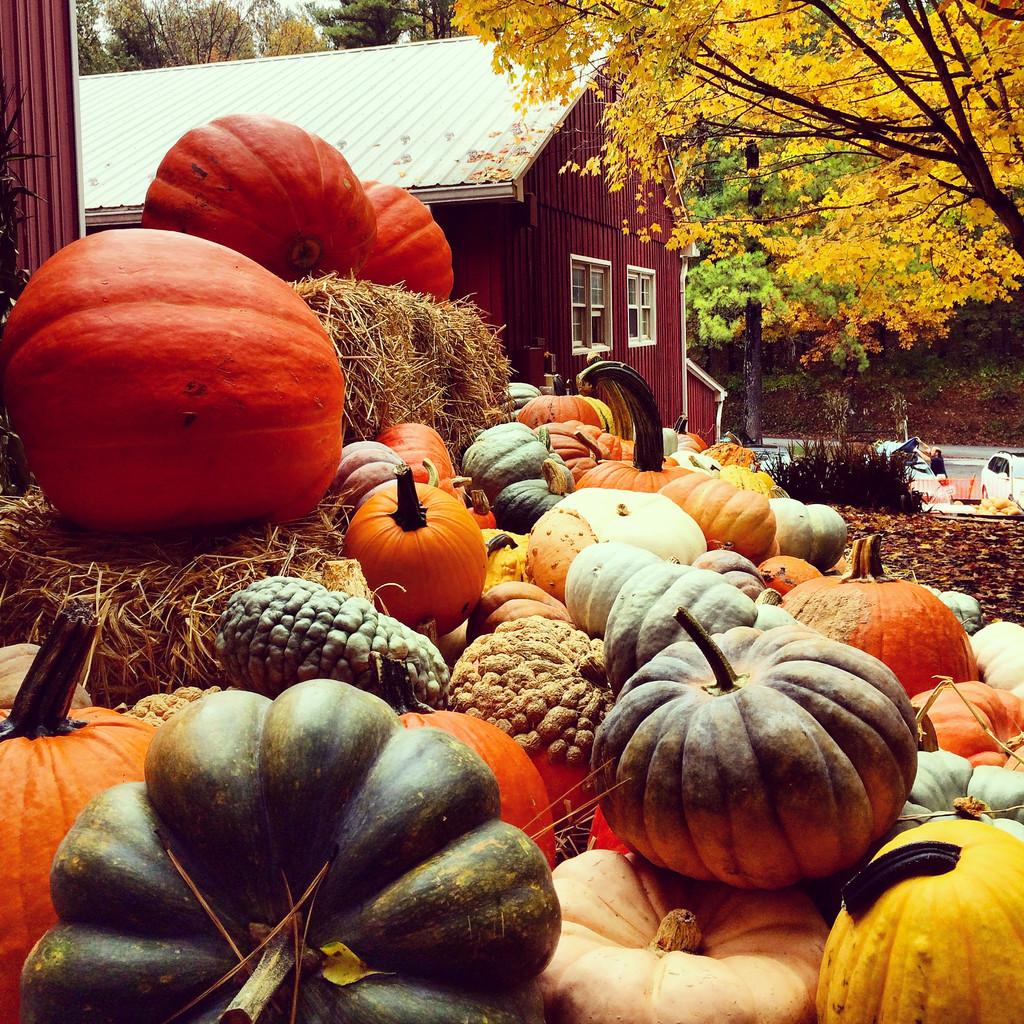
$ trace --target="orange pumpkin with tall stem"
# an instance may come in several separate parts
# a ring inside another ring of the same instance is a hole
[[[352,516],[345,534],[343,556],[357,559],[381,609],[413,629],[421,629],[432,620],[438,636],[446,634],[465,621],[481,597],[486,573],[487,550],[481,530],[461,499],[428,484],[417,484],[408,465],[396,466],[397,487],[380,491],[367,500]]]
[[[801,583],[783,596],[783,607],[802,622],[831,637],[873,654],[895,672],[910,696],[933,688],[942,676],[959,682],[977,679],[977,666],[969,637],[956,615],[929,589],[910,580],[886,576],[880,557],[881,536],[877,534],[854,540],[849,560],[850,568],[843,576],[824,576]]]
[[[73,601],[60,612],[27,673],[9,714],[0,710],[0,775],[3,779],[3,811],[0,815],[0,861],[4,865],[5,895],[0,904],[0,1024],[19,1024],[19,981],[22,965],[31,947],[58,918],[50,900],[49,873],[55,851],[83,807],[98,792],[121,782],[142,780],[145,756],[155,728],[139,720],[101,707],[77,708],[72,719],[67,712],[93,643],[96,626],[95,613],[83,601]]]

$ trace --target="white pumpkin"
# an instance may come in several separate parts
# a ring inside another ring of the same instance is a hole
[[[977,662],[979,679],[987,684],[1000,689],[1012,690],[1024,697],[1024,625],[1009,621],[997,621],[984,626],[971,636],[971,645]]]
[[[669,498],[659,493],[646,493],[614,488],[592,487],[581,489],[563,498],[555,507],[574,509],[587,521],[600,542],[617,541],[648,550],[665,559],[672,559],[687,565],[707,550],[707,542],[697,522]]]

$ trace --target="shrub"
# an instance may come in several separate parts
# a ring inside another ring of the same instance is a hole
[[[909,488],[911,456],[905,453],[888,454],[876,451],[872,446],[854,442],[835,442],[818,439],[803,442],[802,451],[798,454],[792,449],[789,462],[773,456],[766,460],[765,469],[790,496],[806,503],[820,503],[907,512],[921,511],[923,495]]]

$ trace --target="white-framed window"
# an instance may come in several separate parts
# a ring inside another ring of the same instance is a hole
[[[572,347],[574,352],[583,352],[609,350],[612,344],[611,323],[611,262],[582,257],[571,256],[571,305]]]
[[[627,308],[628,342],[629,346],[638,346],[654,344],[656,340],[655,307],[655,272],[648,269],[628,266],[626,279],[627,291]]]

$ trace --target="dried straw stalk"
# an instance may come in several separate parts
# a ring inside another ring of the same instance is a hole
[[[347,512],[329,498],[306,517],[283,524],[242,527],[219,536],[191,535],[113,535],[81,531],[64,520],[37,488],[20,498],[0,496],[0,644],[41,641],[60,608],[73,596],[93,602],[101,622],[99,638],[85,684],[95,704],[112,707],[181,686],[207,687],[223,684],[214,656],[217,620],[230,595],[260,578],[281,574],[320,580],[327,563],[340,558]]]
[[[334,342],[346,379],[344,424],[346,441],[372,439],[385,428],[407,420],[427,423],[439,432],[458,458],[480,430],[511,418],[512,403],[507,391],[512,367],[497,332],[483,321],[478,308],[466,300],[439,303],[396,286],[384,286],[333,275],[299,281],[295,289],[317,315]]]

